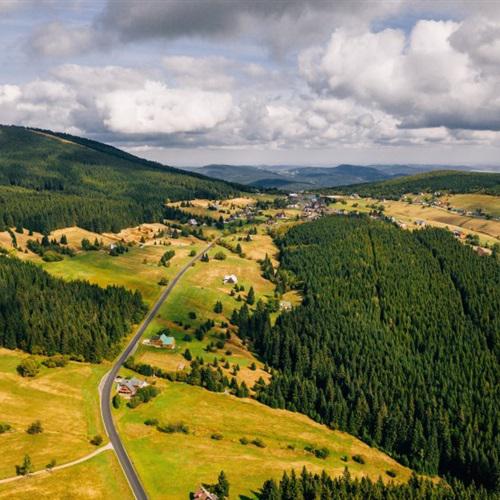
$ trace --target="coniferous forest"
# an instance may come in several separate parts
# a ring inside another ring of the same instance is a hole
[[[138,292],[130,292],[121,287],[113,286],[104,288],[81,281],[66,282],[51,276],[36,265],[0,255],[0,346],[11,349],[18,348],[29,352],[51,355],[57,353],[74,355],[88,361],[97,362],[108,356],[113,354],[113,349],[122,338],[129,333],[132,324],[141,320],[146,309]]]
[[[95,232],[116,231],[146,222],[161,221],[165,216],[165,201],[185,200],[195,198],[217,198],[234,196],[240,191],[232,185],[135,157],[110,146],[75,137],[15,127],[0,126],[0,232],[9,227],[18,226],[45,233],[58,228],[76,225]]]
[[[324,218],[312,223],[294,227],[279,240],[281,269],[293,273],[303,288],[303,304],[280,316],[274,327],[270,327],[269,312],[261,304],[252,317],[245,305],[233,319],[239,326],[241,336],[252,341],[254,348],[274,370],[271,385],[259,387],[258,399],[272,406],[303,412],[318,421],[349,432],[387,451],[402,462],[421,472],[452,475],[467,483],[473,481],[490,489],[498,488],[499,477],[499,394],[500,266],[494,257],[478,257],[472,249],[457,242],[446,230],[430,229],[412,232],[401,230],[389,223],[355,216]]]
[[[333,188],[332,192],[357,193],[362,196],[382,197],[396,199],[407,193],[418,194],[422,192],[431,193],[438,191],[454,193],[481,193],[493,195],[500,195],[500,173],[468,172],[448,170],[430,172],[382,181],[350,185]]]
[[[289,474],[285,472],[279,482],[270,479],[264,483],[258,496],[259,500],[316,500],[325,499],[348,500],[382,500],[386,499],[399,500],[417,499],[422,500],[482,500],[495,497],[481,488],[467,487],[457,481],[452,481],[448,484],[437,484],[425,479],[420,479],[415,475],[405,484],[386,484],[381,481],[373,482],[368,478],[352,479],[347,469],[341,477],[332,478],[324,472],[320,475],[310,473],[304,469],[299,476],[293,471]]]

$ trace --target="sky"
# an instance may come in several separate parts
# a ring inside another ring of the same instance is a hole
[[[332,165],[343,163],[419,163],[500,165],[500,0],[163,0],[0,0],[0,123],[39,127],[92,138],[170,165],[193,166],[214,163],[249,164]]]

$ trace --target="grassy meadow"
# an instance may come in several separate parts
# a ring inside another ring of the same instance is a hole
[[[87,363],[70,362],[65,368],[43,368],[35,378],[23,378],[16,371],[17,364],[28,355],[19,351],[0,349],[0,422],[12,425],[12,430],[0,435],[0,449],[10,451],[0,459],[0,479],[15,475],[15,465],[20,464],[25,454],[29,454],[36,470],[42,469],[54,458],[59,465],[79,458],[97,449],[89,441],[96,433],[105,436],[101,420],[97,387],[102,377],[108,368],[106,364],[94,365]],[[36,420],[40,420],[44,429],[42,434],[29,435],[26,431],[27,427]]]
[[[53,471],[39,476],[27,477],[11,483],[0,485],[0,499],[8,499],[15,498],[19,500],[46,499],[85,500],[105,498],[111,499],[130,500],[134,498],[113,451],[108,450],[84,462],[65,469]]]
[[[482,194],[472,193],[474,194],[459,194],[443,197],[453,208],[461,208],[468,211],[473,211],[480,209],[484,212],[493,216],[494,217],[500,217],[500,197]]]
[[[192,238],[169,239],[172,244],[168,246],[147,244],[143,247],[135,246],[130,248],[127,253],[114,257],[103,251],[82,252],[71,258],[65,257],[63,261],[47,263],[40,261],[43,268],[52,274],[67,280],[82,279],[101,286],[120,285],[133,290],[139,290],[148,305],[152,304],[159,294],[162,287],[158,284],[161,278],[171,279],[182,265],[188,262],[191,250],[199,251],[206,243]],[[171,259],[169,267],[157,266],[160,259],[167,249],[172,249],[176,252],[175,256]]]
[[[284,410],[275,410],[249,399],[241,399],[184,384],[161,382],[161,395],[133,410],[123,407],[115,412],[120,433],[150,496],[156,499],[173,499],[184,498],[202,482],[214,483],[220,470],[225,470],[231,485],[231,499],[243,495],[254,498],[253,492],[267,479],[280,477],[284,470],[307,468],[318,473],[324,470],[333,475],[341,474],[347,464],[352,476],[390,479],[386,472],[391,469],[396,472],[395,482],[409,479],[410,472],[383,453],[366,445],[350,435],[320,425],[302,415]],[[189,428],[189,433],[164,434],[143,423],[146,418],[156,418],[163,423],[184,422]],[[329,458],[321,459],[303,449],[309,445],[317,448],[327,447],[330,452]],[[250,443],[246,445],[239,442],[242,437],[251,441],[257,438],[263,441],[265,448],[260,448]],[[364,465],[353,462],[352,455],[361,454],[365,459]],[[215,440],[212,436],[220,433],[223,439]],[[343,455],[347,457],[346,463],[342,459]]]
[[[488,244],[491,245],[500,241],[500,221],[488,220],[481,218],[462,215],[437,207],[425,206],[418,204],[410,204],[405,202],[388,200],[383,202],[367,198],[363,198],[355,200],[346,199],[346,205],[339,203],[330,206],[332,210],[342,209],[348,211],[352,211],[369,212],[371,209],[367,206],[374,204],[384,206],[386,215],[390,217],[394,217],[407,224],[409,229],[415,229],[419,227],[414,222],[419,219],[425,220],[428,225],[453,230],[459,230],[466,234],[470,234],[478,236],[482,245]],[[474,198],[482,195],[462,195],[469,196]]]
[[[216,246],[209,251],[209,263],[198,262],[186,272],[179,284],[173,290],[157,316],[145,333],[144,338],[147,338],[164,328],[168,328],[176,340],[176,351],[169,351],[141,345],[136,354],[136,359],[169,370],[183,369],[187,363],[181,354],[188,348],[193,356],[200,356],[211,361],[215,357],[224,357],[232,364],[238,364],[242,368],[237,377],[251,384],[260,376],[267,377],[261,368],[262,364],[253,357],[234,333],[223,349],[213,352],[206,352],[207,343],[219,341],[218,335],[227,330],[219,325],[223,322],[228,322],[233,310],[240,307],[246,298],[248,290],[253,286],[256,296],[256,301],[273,295],[274,285],[261,276],[259,264],[254,260],[243,258],[219,246]],[[201,342],[194,337],[194,330],[208,319],[213,319],[217,326]],[[245,286],[245,291],[231,296],[234,285],[222,283],[225,274],[235,274],[238,278],[238,284]],[[214,305],[219,300],[223,305],[223,313],[214,313]],[[221,251],[226,255],[226,260],[218,260],[213,257]],[[255,361],[259,368],[255,372],[247,367]],[[190,318],[190,313],[196,313],[196,319]],[[185,340],[186,335],[191,337],[190,341]],[[243,301],[236,300],[239,294]],[[229,350],[232,354],[225,354]]]

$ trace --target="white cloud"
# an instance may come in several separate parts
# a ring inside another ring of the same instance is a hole
[[[431,127],[463,128],[500,130],[500,101],[498,92],[500,78],[484,71],[483,67],[466,53],[455,48],[451,41],[461,28],[463,24],[451,21],[428,21],[422,20],[417,22],[408,37],[400,30],[386,29],[379,32],[358,33],[343,29],[335,31],[326,47],[310,49],[299,56],[300,71],[318,94],[326,94],[340,98],[352,98],[364,106],[387,113],[400,121],[401,126],[408,128]]]
[[[231,110],[232,102],[230,94],[184,89],[172,89],[159,82],[147,81],[142,89],[132,90],[119,90],[100,96],[97,100],[97,106],[104,114],[104,123],[111,131],[127,134],[171,134],[181,132],[194,132],[212,128],[227,118]]]

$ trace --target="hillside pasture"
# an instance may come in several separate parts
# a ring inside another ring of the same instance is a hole
[[[473,211],[480,209],[485,213],[492,215],[494,217],[500,217],[500,196],[495,196],[480,194],[456,194],[458,195],[447,196],[443,197],[443,201],[448,202],[452,207],[462,209],[469,211]]]
[[[122,408],[116,413],[118,426],[128,452],[133,460],[150,496],[159,499],[183,499],[201,483],[214,483],[220,471],[224,470],[231,485],[231,499],[243,495],[254,498],[253,492],[267,479],[280,477],[284,470],[294,469],[299,472],[303,466],[314,472],[325,470],[332,475],[341,475],[346,464],[354,477],[367,476],[375,480],[380,476],[385,480],[390,479],[386,472],[391,469],[396,472],[395,481],[407,481],[411,472],[381,452],[368,446],[350,435],[329,429],[297,413],[273,409],[249,399],[240,399],[220,393],[213,393],[200,388],[178,383],[161,383],[161,394],[152,401],[133,410]],[[189,427],[189,434],[178,433],[172,434],[161,433],[151,426],[143,425],[147,418],[156,418],[162,423],[183,422]],[[305,446],[326,447],[330,453],[326,459],[317,458],[305,450]],[[363,465],[353,462],[352,455],[361,454],[367,462]],[[251,442],[259,438],[265,445],[261,448]],[[246,446],[239,441],[244,437],[250,442]],[[222,439],[216,440],[210,437],[216,434],[222,435]],[[343,456],[347,456],[347,463],[342,460]]]
[[[146,303],[150,304],[156,299],[162,288],[158,283],[162,278],[171,279],[182,265],[188,262],[191,250],[197,250],[201,248],[201,242],[193,238],[170,239],[171,246],[148,244],[142,247],[136,246],[130,247],[128,252],[118,256],[111,256],[105,251],[98,251],[82,252],[71,258],[66,257],[63,261],[47,263],[42,261],[42,268],[54,275],[68,280],[81,279],[103,286],[114,285],[120,285],[132,290],[140,291]],[[175,256],[171,259],[169,267],[159,266],[158,262],[167,249],[172,249],[176,252]]]
[[[48,499],[82,500],[104,498],[117,498],[125,500],[130,500],[134,498],[113,451],[104,451],[104,452],[84,462],[61,470],[57,470],[37,476],[23,478],[17,481],[4,484],[0,484],[0,499],[7,499],[16,498],[17,500]]]
[[[228,322],[233,310],[241,307],[251,286],[255,289],[256,299],[270,297],[275,285],[261,277],[259,263],[249,259],[242,258],[217,245],[209,251],[209,263],[198,262],[186,272],[181,281],[172,291],[170,296],[142,338],[148,338],[163,328],[168,328],[171,335],[175,337],[177,346],[174,352],[141,345],[136,354],[136,359],[169,370],[176,370],[188,365],[181,354],[188,348],[193,356],[200,356],[209,361],[216,357],[224,357],[232,364],[239,364],[241,368],[238,378],[252,384],[260,375],[267,379],[267,375],[262,369],[262,364],[256,360],[233,331],[230,340],[226,340],[225,347],[214,352],[207,352],[206,348],[208,344],[217,342],[226,329],[221,327],[221,322]],[[194,330],[208,319],[213,319],[216,325],[203,340],[197,340],[194,335]],[[231,296],[230,293],[234,285],[222,283],[225,274],[235,274],[238,278],[238,284],[245,286],[245,291]],[[216,301],[222,302],[223,312],[218,314],[213,311]],[[226,260],[217,260],[213,256],[221,251],[226,254]],[[246,367],[254,361],[259,368],[254,372]],[[190,313],[195,313],[196,319],[190,318]],[[243,298],[241,302],[236,299],[239,294]],[[186,334],[191,338],[186,341]],[[225,354],[229,350],[232,354]]]
[[[25,454],[29,454],[37,471],[54,459],[60,464],[77,459],[95,450],[89,441],[96,433],[105,436],[100,417],[97,385],[108,368],[106,364],[94,365],[87,363],[70,362],[65,368],[43,368],[35,378],[22,378],[15,369],[28,354],[0,348],[0,378],[3,382],[0,386],[0,421],[12,425],[12,430],[0,435],[0,449],[10,451],[0,459],[0,478],[15,476],[15,464],[21,464]],[[44,430],[41,434],[30,435],[26,431],[27,427],[36,420],[40,420]]]

